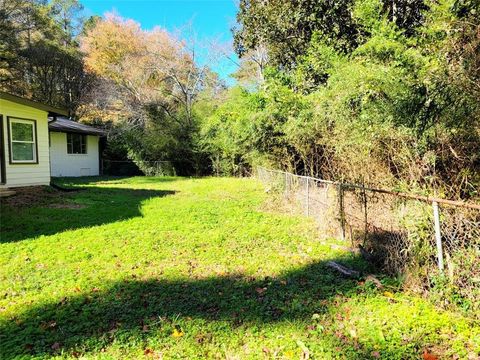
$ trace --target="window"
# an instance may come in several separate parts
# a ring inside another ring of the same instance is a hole
[[[82,134],[68,133],[67,134],[67,153],[70,154],[87,154],[87,136]]]
[[[8,119],[9,125],[10,163],[37,163],[37,147],[36,121],[33,120],[14,118],[9,117]]]

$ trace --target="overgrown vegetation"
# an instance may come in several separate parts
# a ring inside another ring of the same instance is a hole
[[[235,76],[239,85],[228,90],[208,66],[199,66],[197,59],[198,44],[186,34],[172,34],[161,28],[145,31],[135,22],[112,14],[82,20],[80,14],[81,5],[75,0],[36,1],[30,0],[4,0],[0,15],[3,33],[2,88],[54,104],[68,106],[80,120],[109,127],[112,147],[106,152],[113,158],[128,158],[135,161],[171,161],[179,174],[246,174],[258,163],[306,174],[391,187],[415,189],[463,199],[478,197],[480,171],[479,38],[479,2],[466,0],[411,0],[279,1],[240,1],[234,38],[241,65]]]
[[[75,0],[5,0],[0,3],[1,39],[0,72],[2,89],[49,103],[68,107],[77,119],[108,128],[109,138],[106,159],[135,161],[145,174],[159,173],[154,161],[165,161],[171,172],[181,175],[249,175],[258,164],[305,175],[475,202],[480,199],[480,6],[477,0],[353,0],[331,1],[322,0],[268,1],[241,0],[234,30],[235,49],[240,58],[240,67],[234,75],[238,85],[228,88],[209,67],[198,65],[195,41],[159,28],[146,31],[137,22],[111,15],[81,19],[79,2]],[[407,235],[401,234],[402,253],[395,260],[416,284],[428,284],[427,290],[448,288],[447,301],[460,304],[480,303],[474,288],[478,273],[478,239],[472,239],[463,224],[451,230],[460,245],[448,249],[453,265],[464,270],[463,276],[452,280],[432,278],[431,258],[418,245],[432,242],[431,233],[425,230],[431,220],[431,214],[418,206],[410,209]],[[479,224],[479,214],[468,214],[466,223]],[[387,224],[383,244],[390,242],[391,224]],[[381,242],[369,239],[372,250]],[[404,220],[391,216],[392,224]]]
[[[480,157],[480,119],[478,70],[479,38],[478,3],[465,1],[400,1],[386,2],[372,0],[338,3],[317,1],[279,2],[274,1],[260,2],[243,0],[237,17],[241,27],[235,32],[239,55],[259,46],[266,48],[270,58],[263,83],[258,83],[254,89],[232,89],[206,125],[215,128],[202,139],[212,145],[214,159],[223,158],[225,165],[220,171],[229,174],[236,172],[232,160],[240,167],[266,161],[274,167],[325,178],[382,186],[435,191],[449,197],[472,198],[478,197]],[[293,23],[282,21],[286,14],[299,21]]]
[[[0,357],[5,360],[24,357],[47,358],[282,358],[361,359],[476,358],[480,353],[480,326],[465,315],[439,310],[424,299],[402,292],[398,280],[377,273],[383,288],[365,276],[375,270],[349,252],[332,248],[338,241],[319,241],[316,226],[312,220],[278,213],[279,203],[270,201],[260,185],[251,179],[209,178],[200,179],[140,177],[136,178],[64,179],[59,184],[80,190],[76,192],[60,193],[50,190],[21,193],[22,202],[2,199],[2,227],[0,249]],[[362,279],[344,279],[326,265],[332,259],[362,272]]]

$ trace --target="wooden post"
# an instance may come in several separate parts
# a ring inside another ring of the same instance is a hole
[[[441,233],[440,224],[439,209],[438,202],[434,201],[432,203],[434,219],[435,236],[436,242],[437,253],[438,267],[441,273],[443,273],[444,269],[443,249],[442,244]]]

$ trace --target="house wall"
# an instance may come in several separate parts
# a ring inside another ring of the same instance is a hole
[[[50,132],[50,151],[51,175],[55,177],[63,177],[94,176],[99,175],[99,136],[87,135],[87,154],[67,154],[67,134],[60,132]]]
[[[12,187],[42,185],[48,185],[50,182],[50,167],[49,156],[48,133],[48,115],[46,111],[36,109],[29,106],[19,104],[4,99],[0,99],[0,113],[3,117],[2,128],[5,159],[6,183],[1,185],[0,187]],[[37,136],[37,152],[38,164],[9,164],[9,142],[7,124],[7,117],[15,117],[36,120]]]

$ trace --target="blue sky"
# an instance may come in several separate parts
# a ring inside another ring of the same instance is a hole
[[[235,21],[236,7],[235,0],[81,0],[87,16],[95,14],[100,15],[113,10],[122,17],[132,19],[140,23],[143,29],[151,29],[156,26],[161,26],[170,31],[180,28],[190,22],[200,42],[209,42],[215,39],[220,42],[231,43],[232,39],[231,28]],[[223,79],[230,83],[233,81],[227,76],[234,71],[236,67],[232,61],[225,58],[215,65],[213,70],[217,71]]]

